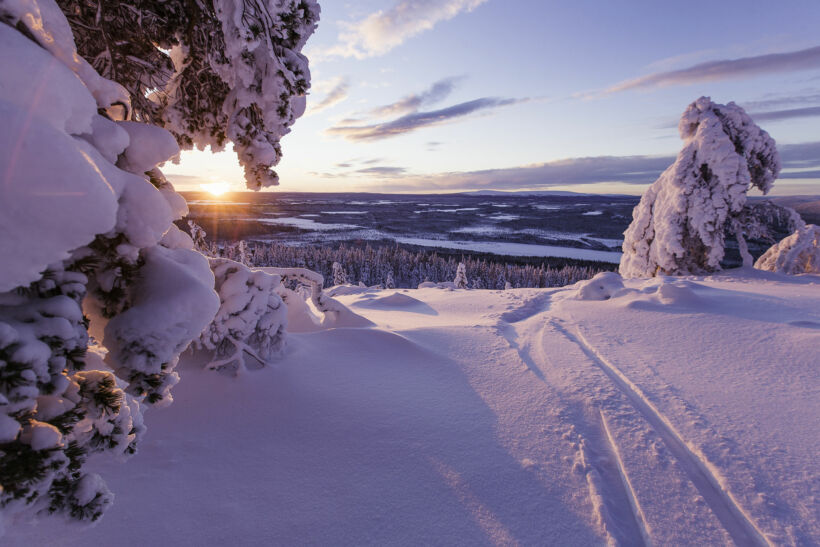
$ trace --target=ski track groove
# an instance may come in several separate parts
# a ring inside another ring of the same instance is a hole
[[[593,503],[594,510],[598,515],[604,528],[604,532],[615,545],[640,545],[646,547],[651,547],[647,526],[624,468],[616,445],[610,433],[603,414],[598,410],[598,424],[589,423],[582,418],[575,424],[583,427],[581,454],[587,468],[587,483]],[[496,327],[498,332],[503,336],[525,365],[540,381],[546,384],[547,380],[530,353],[532,347],[528,344],[521,348],[515,341],[521,339],[514,324],[506,323],[502,321]],[[527,317],[521,318],[521,314],[515,314],[519,322],[540,312],[531,313],[535,308],[532,301],[525,304]],[[543,339],[546,327],[541,327],[538,332],[538,340]],[[536,305],[540,308],[545,302],[539,301]],[[544,358],[543,352],[539,350],[539,357]],[[541,344],[536,344],[535,348],[541,348]]]
[[[628,498],[635,524],[640,533],[644,546],[651,547],[652,545],[649,528],[633,487],[623,464],[623,461],[614,438],[611,433],[609,426],[603,411],[599,411],[600,422],[616,466],[622,482],[623,490]]]
[[[553,321],[555,329],[577,345],[587,357],[605,373],[619,390],[626,395],[636,409],[661,437],[668,448],[736,544],[740,546],[754,545],[761,546],[772,546],[735,500],[731,493],[724,489],[709,468],[711,464],[692,450],[673,426],[633,382],[591,345],[577,328],[575,336],[557,322]]]

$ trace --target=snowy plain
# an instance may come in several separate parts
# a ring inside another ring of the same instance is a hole
[[[146,545],[650,545],[807,545],[820,543],[820,374],[820,275],[789,276],[741,268],[713,276],[623,280],[611,273],[565,288],[481,291],[434,288],[377,291],[344,286],[335,297],[375,325],[368,328],[292,328],[285,356],[271,366],[233,378],[206,371],[190,360],[180,366],[183,379],[174,392],[174,405],[145,415],[149,430],[138,455],[125,465],[101,461],[96,465],[116,495],[115,504],[95,528],[83,529],[48,520],[7,529],[4,546],[49,545],[55,537],[67,538],[63,545]]]

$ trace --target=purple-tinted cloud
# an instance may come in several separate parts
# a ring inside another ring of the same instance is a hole
[[[369,116],[376,117],[392,116],[417,111],[420,107],[438,102],[446,98],[452,91],[460,78],[458,77],[450,77],[436,82],[428,89],[418,94],[411,94],[391,104],[378,107],[370,111]]]
[[[526,99],[479,98],[434,111],[420,112],[415,112],[387,122],[367,125],[336,125],[327,130],[328,134],[341,136],[349,140],[358,141],[376,140],[405,134],[421,128],[442,124],[481,111],[489,110],[525,101]]]
[[[774,121],[798,118],[811,117],[820,116],[820,106],[810,107],[773,111],[766,112],[750,113],[750,116],[756,121]]]
[[[390,186],[390,190],[436,190],[447,191],[471,189],[547,189],[554,186],[578,185],[602,183],[648,184],[654,182],[676,159],[672,156],[600,156],[596,157],[572,158],[518,167],[461,172],[453,172],[425,175],[403,174]],[[784,171],[779,178],[784,179],[805,179],[820,178],[820,141],[779,146]]]
[[[735,59],[714,61],[697,64],[683,69],[655,73],[622,82],[605,90],[604,94],[614,93],[634,89],[678,85],[684,85],[701,82],[755,76],[765,74],[807,70],[820,68],[820,45],[812,48],[791,52],[771,54]]]
[[[777,146],[784,169],[803,169],[820,168],[820,141],[812,142]]]
[[[368,175],[388,177],[393,177],[401,175],[406,172],[406,168],[391,166],[375,166],[356,170],[355,173],[364,175]]]
[[[751,112],[757,111],[758,112],[763,111],[780,110],[786,108],[797,108],[807,106],[820,104],[820,89],[808,89],[797,95],[770,95],[760,100],[745,102],[741,104],[744,109]]]

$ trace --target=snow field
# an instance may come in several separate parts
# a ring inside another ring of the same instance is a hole
[[[786,276],[753,270],[735,270],[711,277],[639,279],[606,282],[609,299],[585,287],[602,283],[597,279],[564,288],[479,291],[441,289],[336,291],[333,297],[376,325],[368,328],[334,328],[291,334],[284,359],[270,367],[233,379],[209,373],[189,357],[179,365],[183,380],[175,389],[175,405],[146,415],[150,434],[128,467],[100,461],[98,469],[118,495],[115,504],[96,528],[71,532],[66,545],[86,545],[147,522],[138,543],[189,545],[220,544],[448,545],[639,544],[674,545],[794,545],[820,542],[817,491],[820,484],[817,353],[820,343],[820,276]],[[10,545],[39,544],[61,531],[59,523],[45,522],[36,527],[14,529]]]

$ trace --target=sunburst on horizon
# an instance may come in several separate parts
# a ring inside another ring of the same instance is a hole
[[[208,192],[214,196],[220,196],[231,190],[230,183],[223,181],[215,182],[200,184],[200,188],[204,191]]]

